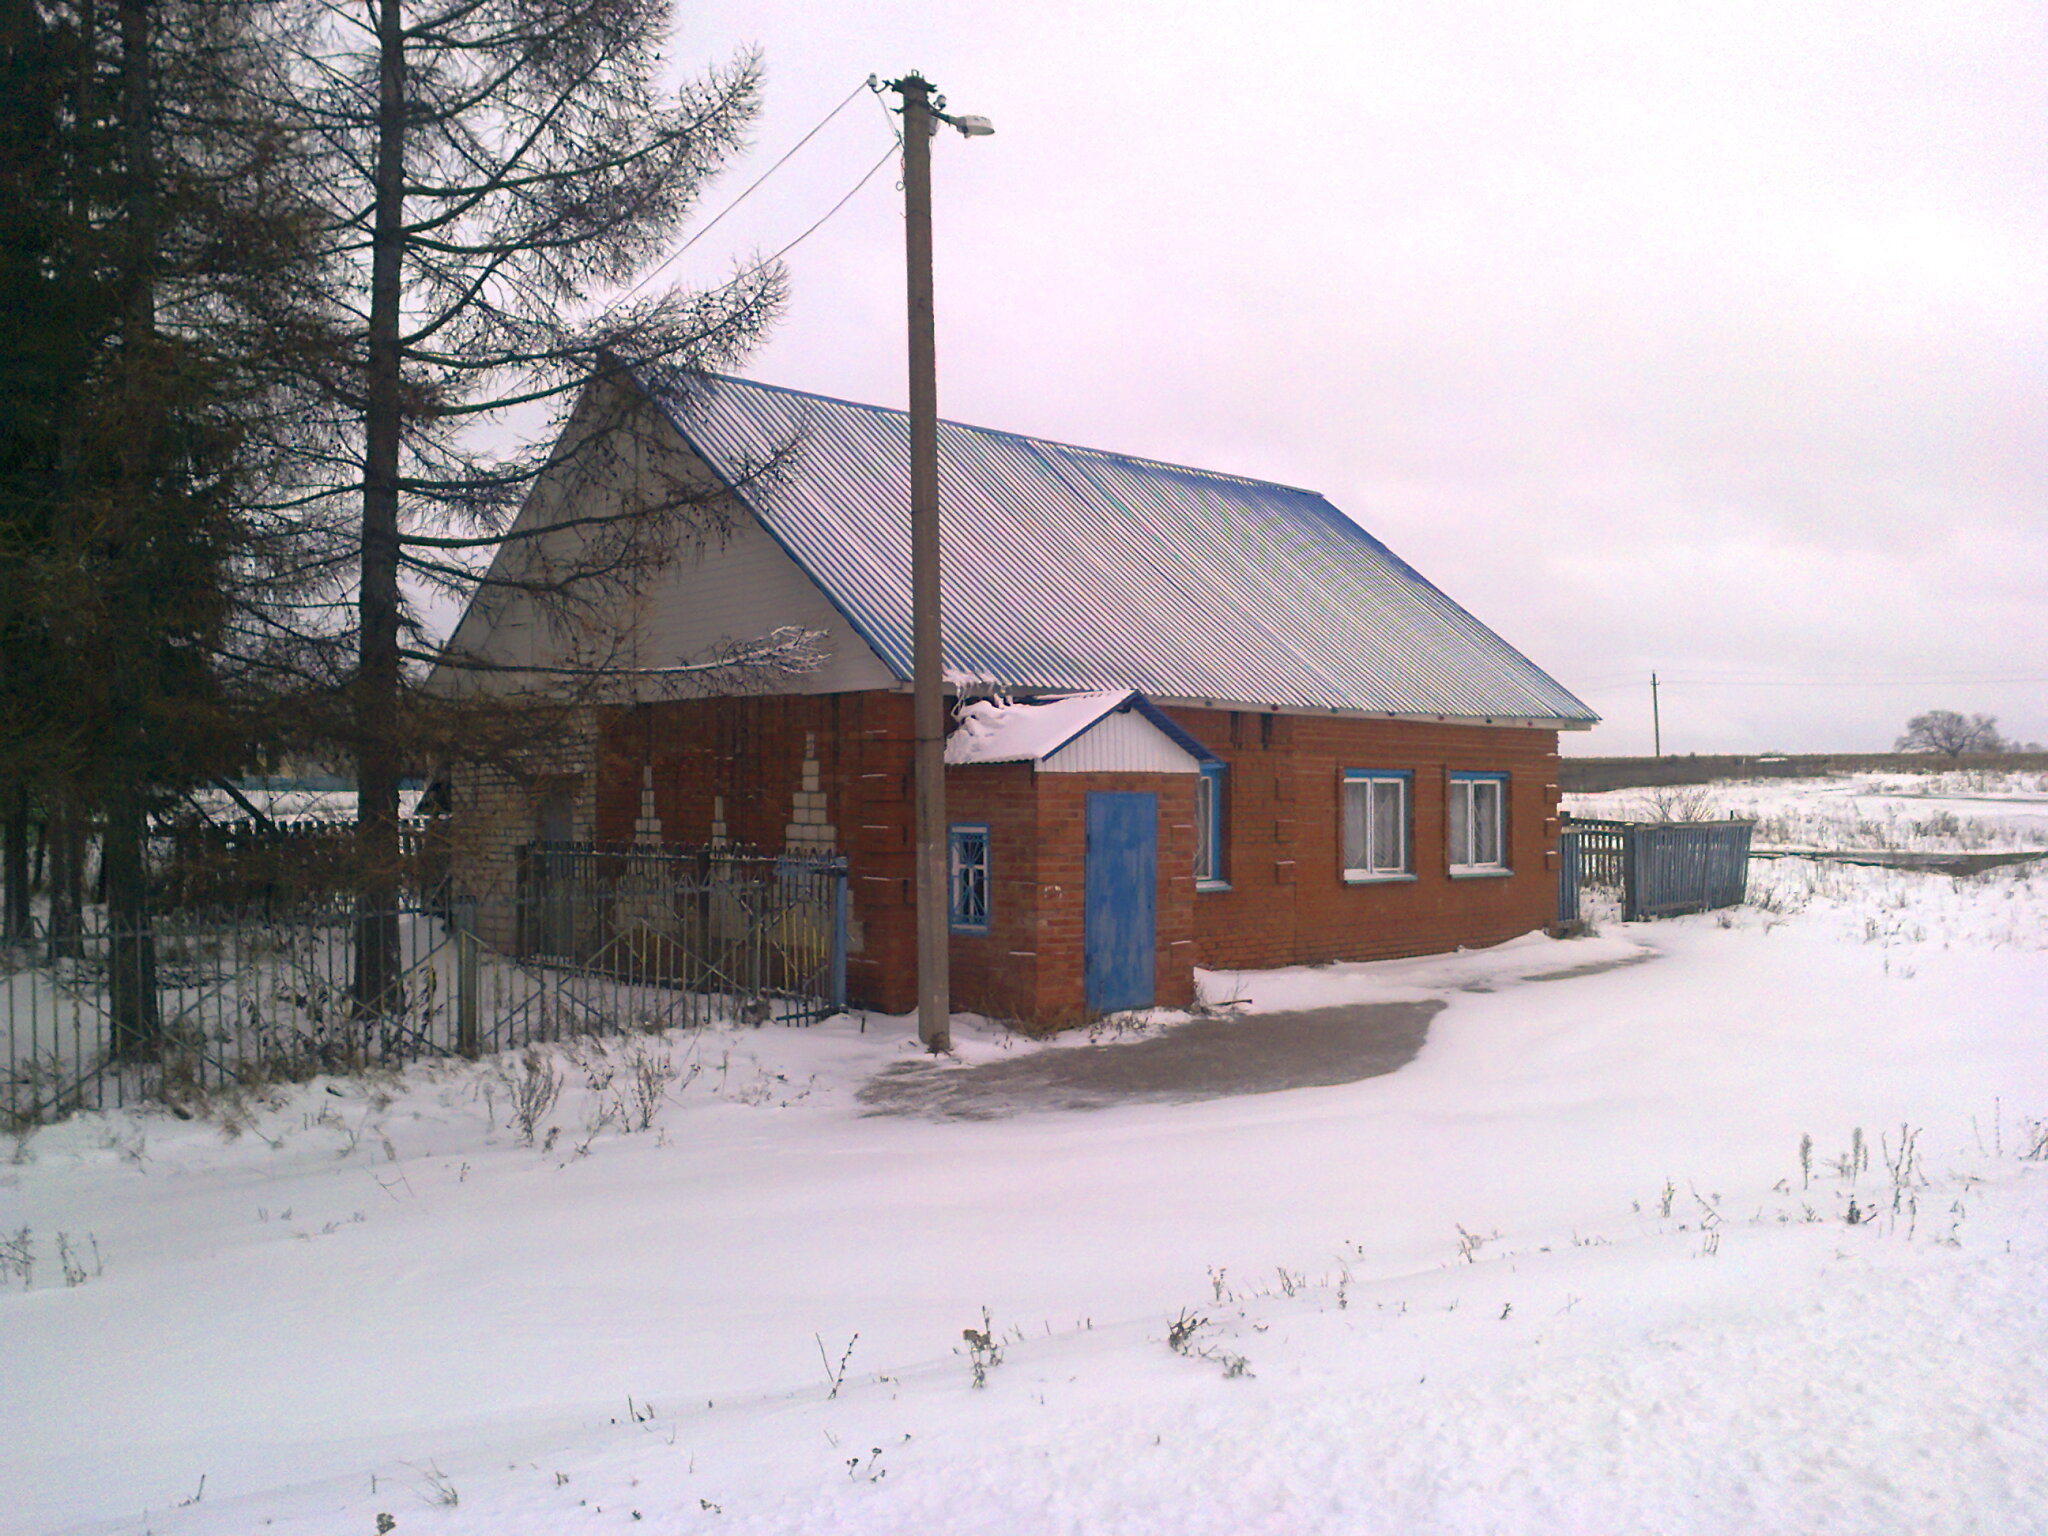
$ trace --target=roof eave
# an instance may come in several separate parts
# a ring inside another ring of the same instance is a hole
[[[1575,716],[1460,713],[1455,711],[1390,711],[1340,706],[1308,707],[1195,696],[1154,695],[1149,696],[1154,704],[1185,708],[1240,711],[1305,718],[1333,718],[1399,721],[1420,723],[1570,730],[1590,729],[1601,721],[1599,715]]]

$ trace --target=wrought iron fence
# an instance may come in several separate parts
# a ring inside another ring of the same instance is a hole
[[[1579,917],[1579,894],[1582,887],[1605,888],[1622,896],[1624,921],[1736,906],[1746,899],[1747,868],[1753,823],[1747,821],[1639,823],[1570,818],[1561,832],[1559,921],[1570,922]]]
[[[613,852],[540,846],[523,861],[529,885],[513,902],[409,902],[393,913],[359,914],[340,904],[230,915],[158,914],[141,933],[111,927],[103,909],[88,909],[55,956],[42,944],[0,956],[0,1123],[29,1123],[70,1112],[246,1082],[443,1056],[476,1055],[577,1035],[647,1031],[722,1022],[810,1023],[844,1006],[847,916],[844,860]],[[396,931],[396,978],[366,1003],[358,967],[364,930]]]
[[[756,997],[844,999],[847,949],[846,862],[843,858],[767,854],[729,848],[617,847],[545,842],[528,845],[520,858],[517,954],[529,959],[706,992]]]

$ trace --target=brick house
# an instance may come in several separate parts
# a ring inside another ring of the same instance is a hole
[[[948,748],[955,1006],[1038,1021],[1192,998],[1194,967],[1237,969],[1418,954],[1497,942],[1545,925],[1556,913],[1557,732],[1595,723],[1586,706],[1314,492],[947,423],[940,429],[946,659],[956,721]],[[667,455],[661,472],[699,478],[720,501],[730,532],[680,555],[638,594],[611,649],[626,677],[650,669],[640,701],[589,709],[578,746],[522,774],[460,774],[452,786],[454,876],[476,890],[500,886],[518,845],[543,836],[607,843],[734,844],[843,851],[852,877],[848,994],[856,1005],[906,1012],[915,1002],[907,422],[902,413],[727,378],[650,375],[600,387],[608,430],[631,417],[638,455]],[[765,692],[662,698],[651,673],[790,624],[815,635],[822,664]],[[524,609],[516,591],[473,604],[450,641],[450,651],[542,670],[570,644]],[[538,527],[571,516],[591,491],[544,479],[521,518]]]

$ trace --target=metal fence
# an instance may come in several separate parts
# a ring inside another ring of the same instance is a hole
[[[846,859],[767,854],[729,848],[612,847],[545,842],[530,845],[520,854],[517,955],[543,963],[630,976],[640,981],[720,995],[818,1000],[823,1012],[844,1000],[848,937]]]
[[[394,912],[361,915],[340,902],[285,912],[156,915],[144,933],[116,931],[101,908],[89,908],[55,959],[42,944],[0,956],[0,1125],[243,1083],[455,1055],[474,1056],[579,1035],[649,1031],[714,1023],[811,1023],[844,1006],[848,896],[844,860],[538,847],[522,861],[526,888],[511,902],[409,902]],[[358,967],[361,934],[371,927],[396,936],[396,979],[366,1005]]]
[[[1624,921],[1736,906],[1746,899],[1747,868],[1753,823],[1747,821],[1638,823],[1570,818],[1561,832],[1559,903],[1559,922],[1577,921],[1582,887],[1612,890],[1622,897]]]

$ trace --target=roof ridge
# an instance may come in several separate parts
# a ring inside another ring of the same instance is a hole
[[[1328,500],[1321,492],[1312,488],[1128,453],[941,417],[938,424],[965,432],[1026,443],[1038,447],[1197,476],[1231,484],[1271,488]],[[834,396],[742,376],[705,371],[697,376],[717,381],[886,416],[907,417],[907,410]],[[673,365],[654,365],[678,373]]]

